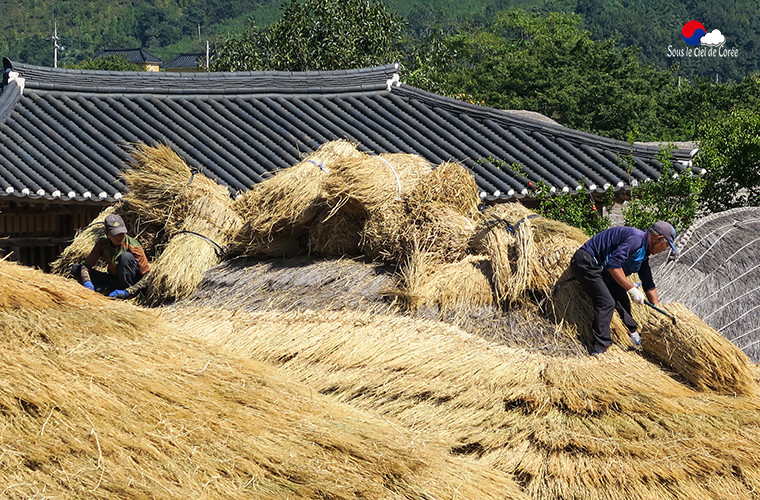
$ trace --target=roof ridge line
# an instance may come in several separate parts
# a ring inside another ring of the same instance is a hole
[[[514,116],[507,110],[473,104],[426,91],[410,85],[402,84],[400,88],[402,93],[405,91],[425,100],[449,105],[450,107],[496,118],[507,121],[523,127],[527,125],[538,131],[547,131],[554,135],[559,135],[570,142],[588,144],[588,139],[592,139],[601,144],[616,149],[631,151],[631,144],[625,141],[611,138],[589,132],[574,129],[558,124],[547,123],[529,116]],[[633,142],[633,152],[637,151],[655,155],[663,148],[656,146]],[[672,155],[679,158],[683,156],[689,157],[690,149],[674,148],[672,153],[683,153]]]

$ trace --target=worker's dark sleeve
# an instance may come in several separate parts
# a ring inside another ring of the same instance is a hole
[[[634,235],[630,235],[624,239],[614,250],[607,261],[606,269],[611,269],[622,268],[624,262],[640,248],[642,241]]]
[[[92,250],[89,255],[85,259],[85,263],[88,267],[93,268],[104,253],[104,244],[106,240],[104,238],[100,238],[95,244]]]
[[[649,259],[647,257],[642,263],[640,268],[638,272],[639,277],[642,283],[642,287],[645,292],[650,290],[656,288],[653,278],[651,268],[649,263]]]

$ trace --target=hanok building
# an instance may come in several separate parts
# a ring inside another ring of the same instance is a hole
[[[159,58],[141,48],[136,49],[111,49],[102,51],[94,57],[97,58],[111,56],[115,55],[122,56],[128,61],[141,66],[145,68],[145,71],[154,72],[160,71],[163,61]]]
[[[208,64],[205,53],[184,53],[175,57],[164,64],[162,68],[164,71],[175,72],[191,72],[204,71]]]
[[[533,187],[541,181],[558,193],[574,193],[581,185],[596,193],[611,187],[623,198],[637,182],[658,178],[662,167],[657,158],[658,146],[635,145],[569,129],[529,113],[511,112],[473,105],[400,84],[396,65],[352,70],[295,73],[285,72],[193,73],[107,72],[63,69],[15,64],[5,58],[0,104],[0,237],[0,248],[13,249],[15,257],[28,265],[44,266],[60,252],[78,227],[85,226],[103,207],[118,200],[126,188],[119,173],[131,159],[124,145],[140,142],[168,144],[193,167],[228,187],[232,195],[248,189],[280,169],[289,167],[327,141],[343,138],[357,143],[361,150],[377,153],[396,152],[419,154],[435,165],[445,161],[458,161],[473,173],[485,203],[530,199]],[[673,150],[677,171],[691,168],[689,149]]]

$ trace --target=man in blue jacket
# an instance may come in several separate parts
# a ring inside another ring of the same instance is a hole
[[[586,242],[573,256],[570,266],[575,277],[593,302],[594,316],[592,325],[593,339],[593,346],[591,351],[593,355],[603,354],[612,343],[610,325],[613,313],[617,310],[629,332],[632,342],[638,346],[641,342],[637,324],[631,315],[631,301],[642,305],[647,299],[656,306],[659,301],[649,262],[649,256],[664,251],[670,246],[674,253],[678,253],[674,243],[676,232],[672,225],[664,221],[658,221],[645,231],[625,226],[611,228],[598,233]],[[633,273],[638,273],[644,292],[640,290],[626,277]]]

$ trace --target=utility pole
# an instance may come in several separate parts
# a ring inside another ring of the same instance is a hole
[[[209,53],[210,51],[209,42],[210,41],[206,40],[206,71],[209,71]]]
[[[54,43],[54,68],[57,68],[58,60],[58,52],[59,46],[58,42],[59,38],[57,32],[57,21],[54,21],[54,35],[52,39]]]

